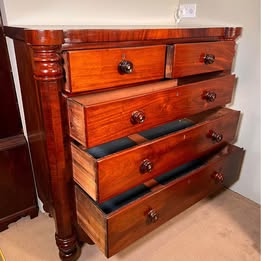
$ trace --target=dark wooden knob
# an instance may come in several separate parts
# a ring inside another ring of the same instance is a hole
[[[132,124],[140,124],[144,122],[145,120],[145,116],[144,112],[140,111],[134,111],[131,116],[131,120]]]
[[[206,91],[203,95],[203,99],[204,99],[208,102],[214,102],[217,96],[215,92],[213,91]]]
[[[206,54],[204,57],[204,63],[207,64],[213,64],[215,60],[215,55],[211,54]]]
[[[153,165],[151,161],[147,159],[146,159],[142,161],[140,167],[140,171],[142,174],[149,173],[152,171],[153,167]]]
[[[209,135],[208,135],[213,141],[218,143],[222,141],[223,139],[223,135],[220,133],[216,133],[215,131],[211,130],[209,131]]]
[[[158,221],[159,217],[159,215],[156,211],[156,210],[153,209],[149,211],[148,214],[149,223],[154,223]]]
[[[133,72],[133,63],[129,61],[125,60],[123,60],[119,63],[118,68],[119,72],[122,74],[129,74]]]
[[[223,174],[219,172],[215,172],[212,177],[215,181],[217,183],[223,183],[224,181],[224,175]]]

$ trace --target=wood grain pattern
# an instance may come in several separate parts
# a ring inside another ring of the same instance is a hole
[[[24,135],[20,135],[9,137],[4,139],[0,139],[0,207],[0,231],[7,229],[9,224],[28,214],[32,218],[38,216],[38,209],[32,169],[26,141]]]
[[[82,117],[84,113],[84,107],[79,104],[72,101],[68,99],[67,102],[68,122],[69,126],[69,130],[70,136],[82,144],[86,144],[86,138],[85,133],[86,135],[85,124],[85,117]]]
[[[82,227],[88,234],[90,229],[96,227],[98,222],[99,224],[107,222],[107,230],[103,229],[102,234],[98,238],[107,238],[106,242],[107,248],[99,244],[100,249],[109,257],[115,254],[141,237],[158,227],[165,222],[192,205],[199,200],[223,187],[222,183],[217,183],[213,180],[212,176],[216,171],[223,172],[225,179],[236,181],[238,177],[244,151],[239,148],[230,146],[225,148],[212,158],[209,159],[208,163],[193,171],[189,174],[171,182],[161,187],[157,190],[135,201],[108,215],[103,214],[103,216],[96,206],[94,211],[99,213],[99,218],[91,222],[84,221],[89,219],[87,209],[94,203],[83,191],[76,187],[76,201],[78,218],[80,218]],[[153,223],[148,222],[148,213],[152,208],[159,214],[159,218],[157,222]]]
[[[133,134],[131,135],[130,135],[127,137],[136,143],[139,144],[146,142],[147,140],[146,138],[138,134]]]
[[[67,49],[71,47],[76,47],[83,43],[101,43],[104,45],[109,42],[118,43],[132,41],[132,42],[139,41],[141,45],[145,41],[155,41],[160,40],[162,41],[171,39],[172,41],[179,40],[184,42],[189,41],[206,41],[229,40],[236,39],[242,32],[242,27],[216,27],[184,28],[153,28],[153,26],[139,26],[139,28],[132,26],[127,26],[127,28],[121,27],[116,27],[112,29],[106,28],[99,29],[94,27],[89,29],[82,26],[74,29],[66,28],[66,26],[54,26],[49,30],[44,27],[38,26],[18,27],[5,26],[4,29],[6,35],[14,39],[25,41],[31,44],[38,45],[50,45],[59,43],[63,40]]]
[[[73,204],[70,187],[69,185],[72,181],[72,168],[69,153],[69,143],[66,138],[66,125],[64,125],[66,114],[61,112],[66,112],[61,94],[63,79],[63,72],[61,64],[60,49],[60,45],[52,45],[48,46],[30,46],[31,62],[35,83],[35,87],[39,96],[37,98],[41,105],[42,121],[44,134],[45,138],[44,143],[46,150],[45,156],[48,161],[48,172],[50,176],[50,188],[52,196],[54,213],[56,228],[55,240],[59,250],[60,259],[75,259],[79,253],[78,244],[75,230],[73,226],[73,213],[72,215]]]
[[[106,90],[102,92],[98,92],[94,93],[92,92],[87,95],[82,94],[77,96],[73,95],[71,96],[72,98],[68,95],[68,99],[77,103],[90,106],[92,105],[96,105],[100,103],[105,103],[110,102],[114,100],[119,100],[152,93],[152,92],[161,91],[165,89],[172,88],[173,86],[177,86],[178,80],[174,79],[175,80],[171,80],[149,83],[135,86],[120,88],[112,90]]]
[[[169,89],[155,92],[145,95],[116,100],[89,105],[86,98],[86,103],[78,105],[85,108],[82,118],[86,119],[85,135],[86,139],[85,147],[91,147],[122,137],[162,124],[216,107],[225,105],[231,101],[234,85],[235,75],[228,75],[226,76],[181,86],[170,88]],[[145,115],[145,121],[141,124],[132,125],[131,116],[134,111],[142,111]],[[214,91],[217,95],[216,101],[210,103],[201,98],[205,91]]]
[[[235,52],[235,41],[220,41],[222,42],[202,43],[180,44],[176,44],[174,47],[173,57],[173,61],[171,61],[170,56],[171,55],[167,56],[173,65],[172,72],[169,70],[167,71],[166,76],[172,78],[177,78],[186,76],[191,75],[211,72],[218,71],[231,70],[232,63]],[[216,57],[214,63],[210,64],[204,64],[204,58],[206,54],[212,54]],[[171,47],[168,51],[172,52]],[[168,69],[171,65],[167,66]]]
[[[73,177],[76,183],[80,184],[83,189],[94,199],[96,200],[98,197],[98,190],[97,169],[97,164],[94,159],[90,155],[79,149],[76,145],[72,143],[71,146],[72,159],[73,171]]]
[[[38,195],[43,204],[45,211],[52,213],[53,209],[52,202],[52,197],[50,187],[50,178],[45,139],[43,121],[43,117],[41,109],[41,104],[39,98],[39,93],[37,90],[33,76],[32,64],[31,59],[30,49],[24,42],[15,40],[14,44],[19,75],[19,80],[21,88],[23,106],[26,123],[27,132],[28,136],[28,140],[34,172]]]
[[[228,38],[230,39],[235,37],[239,35],[241,31],[240,28],[235,28],[235,30],[228,30],[228,28],[179,28],[181,29],[175,28],[164,28],[158,29],[154,28],[146,29],[141,28],[139,29],[131,29],[131,26],[129,29],[119,28],[103,30],[105,29],[67,30],[65,30],[65,43],[95,42],[109,42],[113,41],[117,42],[130,41],[144,41],[162,39],[183,39],[184,42],[186,38],[194,37],[202,41],[205,39],[210,38],[214,40],[219,40]]]
[[[205,113],[202,116],[194,117],[195,126],[151,141],[148,141],[138,146],[116,153],[107,156],[97,160],[91,157],[90,155],[74,145],[72,152],[73,162],[77,161],[83,168],[87,169],[91,167],[92,171],[79,172],[73,173],[77,178],[77,183],[88,193],[93,190],[92,186],[95,181],[99,192],[97,197],[90,196],[99,202],[107,200],[137,185],[168,171],[177,166],[194,159],[218,147],[225,143],[231,142],[234,138],[237,129],[237,125],[239,117],[239,112],[227,109],[219,109],[221,110]],[[141,162],[145,159],[149,159],[153,164],[153,170],[147,174],[141,174],[140,169]],[[208,135],[210,130],[223,134],[223,139],[221,143],[214,142]],[[93,179],[90,186],[88,179],[91,175]],[[90,166],[97,165],[97,169],[94,169]]]
[[[100,249],[103,249],[106,253],[107,245],[107,222],[101,210],[90,200],[86,200],[86,194],[77,186],[75,186],[75,190],[77,209],[76,208],[77,214],[77,219],[79,224]]]
[[[102,88],[109,88],[121,85],[147,81],[164,78],[165,58],[165,46],[160,45],[158,46],[154,46],[130,48],[120,48],[79,51],[71,51],[64,57],[68,57],[69,63],[70,68],[66,70],[70,72],[67,78],[65,88],[69,92],[77,92],[101,89]],[[127,60],[132,62],[134,67],[132,74],[120,74],[118,70],[118,65],[123,60]]]
[[[95,200],[98,198],[98,191],[97,193],[98,188],[96,179],[97,180],[95,176],[95,178],[88,172],[80,165],[74,160],[73,163],[73,177],[75,182],[81,186],[84,190],[86,192]]]
[[[166,48],[166,57],[165,74],[165,78],[173,78],[173,74],[174,66],[173,67],[174,58],[173,60],[174,54],[174,46],[176,45],[167,45]]]
[[[211,177],[216,171],[220,171],[224,174],[225,180],[228,179],[238,180],[239,172],[241,165],[244,151],[238,148],[233,151],[225,155],[224,154],[214,161],[210,161],[206,166],[196,170],[187,176],[171,183],[154,194],[146,196],[140,200],[135,202],[130,206],[120,210],[108,217],[108,251],[107,256],[112,256],[122,249],[142,236],[153,230],[173,217],[192,205],[196,202],[210,194],[217,191],[223,186],[221,183],[216,184]],[[150,209],[155,209],[159,216],[158,222],[147,224],[147,214]],[[232,162],[234,166],[230,166]]]
[[[96,88],[92,81],[87,78],[94,66],[83,72],[81,91],[86,93],[73,93],[65,92],[65,88],[70,89],[72,63],[65,55],[73,52],[82,53],[91,51],[97,54],[98,48],[103,54],[107,50],[140,50],[157,49],[157,46],[175,45],[180,43],[213,42],[221,41],[232,42],[241,34],[242,28],[236,27],[198,28],[134,28],[128,29],[120,27],[112,29],[92,29],[83,27],[72,29],[64,27],[42,27],[25,28],[5,27],[5,34],[15,40],[15,45],[23,99],[33,162],[35,170],[39,193],[49,205],[55,219],[56,231],[56,243],[60,252],[60,258],[67,261],[76,260],[78,255],[77,239],[84,240],[91,242],[87,234],[92,223],[96,222],[91,238],[99,243],[104,252],[109,256],[139,237],[140,219],[130,215],[130,220],[138,220],[137,227],[128,224],[127,218],[122,224],[114,225],[108,230],[108,219],[114,215],[107,217],[105,222],[98,209],[87,204],[85,209],[84,198],[80,200],[82,204],[80,214],[84,213],[78,221],[79,225],[76,220],[75,199],[72,191],[74,184],[72,177],[72,163],[70,155],[70,138],[67,130],[68,120],[63,98],[86,94],[90,95],[86,104],[84,116],[81,122],[85,134],[79,140],[85,140],[85,147],[97,145],[120,137],[134,134],[138,132],[178,118],[184,117],[219,106],[223,106],[230,102],[234,83],[234,76],[207,75],[203,75],[200,83],[194,76],[189,79],[195,82],[188,84],[187,77],[169,81],[169,89],[160,90],[166,83],[160,82],[157,90],[153,89],[146,93],[135,92],[142,86],[133,87],[143,76],[139,78],[127,86],[128,82],[108,80],[113,69],[109,69],[99,61],[99,65],[102,69],[96,79],[100,78],[100,86]],[[183,195],[188,193],[188,197],[180,197],[180,204],[184,204],[177,213],[186,207],[184,200],[191,202],[198,200],[201,192],[196,188],[194,200],[189,197],[189,193],[194,193],[193,187],[188,191],[184,186],[184,194],[181,187],[176,193]],[[146,113],[145,123],[133,126],[130,122],[130,113],[137,109],[142,110]],[[160,71],[151,67],[149,61],[154,59],[152,53],[145,55],[142,68],[147,70],[144,74],[144,81],[151,80],[148,76],[148,70]],[[212,103],[208,103],[202,99],[202,93],[208,90],[215,91],[218,95],[216,101]],[[88,168],[79,159],[75,163],[74,168],[82,176]],[[238,161],[236,156],[231,164],[234,169],[227,169],[228,173],[233,173],[237,167]],[[131,86],[133,92],[129,91],[120,93],[116,88],[121,88],[123,83],[124,91]],[[92,60],[86,61],[96,65],[98,59],[93,55]],[[111,87],[115,86],[110,93],[99,88]],[[130,229],[130,239],[126,239],[125,229]],[[159,193],[160,186],[153,186],[153,192]],[[139,146],[143,146],[141,139],[135,135],[131,137],[141,142]],[[143,53],[133,57],[139,60]],[[155,78],[160,79],[164,77],[164,69],[162,75]],[[204,185],[205,181],[199,181],[199,186]],[[93,162],[88,158],[87,162],[90,166]],[[103,85],[103,78],[107,79],[107,83]],[[158,59],[156,68],[162,61]],[[108,237],[108,233],[112,234],[109,242]],[[83,235],[81,227],[87,232]],[[93,84],[89,90],[89,81]],[[76,73],[81,72],[81,65]],[[145,182],[150,186],[155,183]],[[220,78],[209,80],[215,76]],[[215,158],[218,162],[222,157]],[[78,115],[74,121],[79,121]],[[229,152],[223,152],[225,157]],[[76,230],[81,231],[76,236]],[[104,94],[94,93],[103,91]],[[195,121],[202,121],[199,117]],[[229,70],[223,72],[228,74]],[[160,59],[164,59],[164,54]],[[110,186],[110,181],[106,186]],[[94,178],[88,173],[89,177]],[[91,193],[95,194],[94,189]]]

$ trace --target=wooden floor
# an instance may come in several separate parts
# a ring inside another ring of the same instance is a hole
[[[181,214],[174,218],[158,229],[149,234],[118,254],[109,259],[111,261],[117,261],[121,260],[132,261],[260,261],[260,206],[253,202],[229,190],[227,190],[213,198],[203,200]],[[10,225],[9,229],[0,234],[0,246],[7,261],[54,261],[59,260],[54,240],[54,227],[53,220],[43,213],[36,218],[32,220],[28,218],[23,218],[18,222]],[[95,246],[85,245],[82,250],[82,254],[79,261],[103,261],[107,260]]]

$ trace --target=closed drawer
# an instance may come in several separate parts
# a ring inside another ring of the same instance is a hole
[[[213,156],[203,160],[184,165],[161,176],[154,182],[158,184],[153,187],[142,185],[118,197],[99,205],[90,199],[86,193],[77,186],[75,187],[76,201],[76,207],[78,223],[82,228],[92,239],[106,256],[109,257],[131,244],[144,235],[158,227],[199,200],[221,188],[223,184],[230,185],[237,180],[243,156],[243,150],[233,146],[227,146]]]
[[[154,80],[164,78],[165,65],[166,45],[161,45],[159,46],[152,46],[125,48],[119,48],[92,50],[68,51],[63,54],[64,60],[64,66],[66,73],[66,80],[65,89],[69,92],[78,92],[109,88],[117,86]]]
[[[235,41],[222,41],[220,42],[197,43],[181,44],[177,44],[173,46],[168,46],[167,50],[166,71],[166,78],[176,78],[198,74],[213,72],[218,71],[230,70],[232,65],[233,58],[235,53]]]
[[[180,86],[176,86],[176,81],[172,80],[143,86],[135,87],[136,89],[145,90],[143,94],[134,95],[133,88],[127,88],[124,93],[123,90],[118,90],[95,94],[85,95],[67,99],[69,126],[70,136],[86,147],[91,147],[144,130],[181,118],[207,110],[219,106],[223,106],[231,101],[233,91],[235,76],[233,75],[226,76],[184,85]]]
[[[220,146],[233,140],[236,132],[239,116],[239,112],[224,108],[206,112],[189,118],[169,123],[165,125],[105,144],[85,150],[73,143],[71,146],[73,166],[73,178],[95,201],[102,202],[111,198],[141,183],[149,180],[179,165],[194,159]]]

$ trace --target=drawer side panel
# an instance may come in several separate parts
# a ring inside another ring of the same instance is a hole
[[[107,222],[104,217],[102,212],[98,209],[86,195],[78,186],[75,186],[76,203],[76,207],[77,219],[78,223],[81,227],[95,243],[104,254],[106,255],[107,251]]]
[[[85,153],[74,144],[72,142],[71,145],[72,158],[73,174],[73,178],[77,184],[79,184],[92,198],[97,199],[98,199],[98,193],[97,188],[98,190],[97,173],[96,162],[95,161],[92,157]]]
[[[80,104],[69,99],[67,99],[67,108],[68,116],[69,132],[70,136],[82,144],[85,144],[86,142],[87,136],[86,138],[85,123],[84,107]]]

